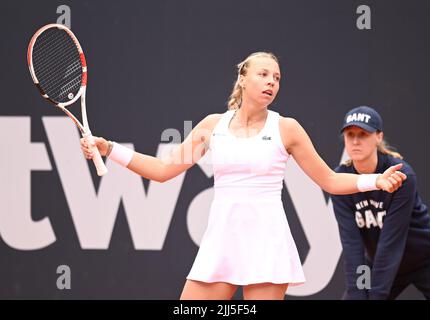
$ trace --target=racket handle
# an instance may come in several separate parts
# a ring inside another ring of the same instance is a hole
[[[93,157],[92,159],[96,168],[98,176],[102,176],[106,174],[108,171],[104,163],[97,147],[94,143],[94,137],[90,134],[86,135],[85,136],[85,137],[89,144],[90,144],[91,150],[93,153]]]

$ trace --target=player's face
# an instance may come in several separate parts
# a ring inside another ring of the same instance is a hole
[[[371,158],[377,150],[378,143],[381,143],[383,134],[381,132],[377,132],[371,133],[362,129],[362,128],[355,126],[351,126],[346,128],[343,132],[345,147],[347,152],[349,156],[352,161],[365,161]]]
[[[270,57],[256,57],[251,60],[245,76],[241,78],[241,85],[245,87],[243,91],[243,99],[245,103],[249,101],[254,104],[266,106],[273,102],[279,90],[280,80],[281,75],[278,63]]]

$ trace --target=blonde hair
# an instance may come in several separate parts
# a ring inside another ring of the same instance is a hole
[[[389,145],[385,139],[384,138],[378,146],[378,152],[381,152],[379,153],[390,155],[395,158],[403,159],[403,156],[399,153],[395,151],[393,147]]]
[[[382,153],[383,154],[389,155],[395,158],[403,159],[403,156],[399,153],[395,151],[393,147],[389,145],[387,141],[384,138],[379,145],[377,147],[378,152]],[[352,165],[352,161],[353,160],[349,159],[343,163],[345,164],[343,165],[350,166]]]
[[[258,57],[267,57],[272,59],[279,64],[277,57],[273,53],[269,52],[256,52],[251,54],[244,60],[237,65],[238,70],[237,71],[237,78],[233,86],[233,89],[228,101],[228,109],[236,109],[240,108],[242,101],[242,89],[239,83],[241,76],[245,76],[249,67],[251,60]]]

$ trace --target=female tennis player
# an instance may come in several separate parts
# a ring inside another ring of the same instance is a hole
[[[139,153],[102,138],[95,138],[95,144],[101,153],[145,178],[161,182],[171,179],[194,165],[210,149],[214,173],[214,195],[207,228],[201,242],[199,250],[182,292],[181,299],[230,299],[239,286],[243,286],[244,299],[284,299],[288,286],[303,283],[305,279],[298,253],[287,222],[281,199],[285,167],[289,156],[293,156],[304,172],[326,191],[336,194],[348,194],[360,191],[381,189],[390,192],[399,188],[406,176],[399,171],[401,165],[393,166],[380,175],[363,175],[336,173],[330,169],[317,153],[305,131],[295,119],[283,117],[268,109],[278,93],[281,75],[277,58],[272,53],[256,52],[238,64],[237,77],[228,103],[229,110],[221,114],[211,114],[199,122],[177,150],[164,160]],[[87,158],[92,159],[91,146],[82,138],[82,148]]]

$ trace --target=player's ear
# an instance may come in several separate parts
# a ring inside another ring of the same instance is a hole
[[[245,78],[242,74],[241,76],[240,74],[238,83],[241,88],[243,88],[245,80]]]

